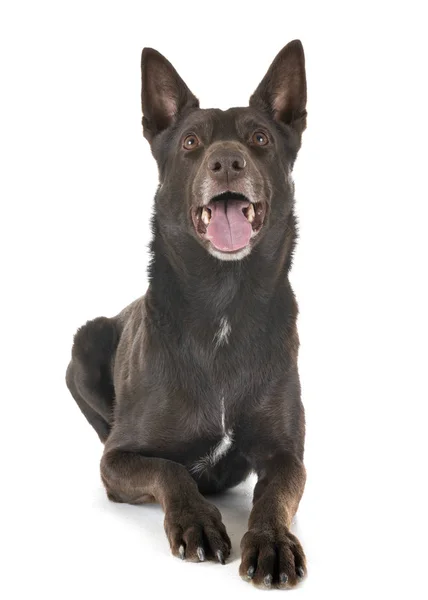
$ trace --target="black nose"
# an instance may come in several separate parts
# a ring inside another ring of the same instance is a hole
[[[213,153],[208,162],[208,168],[212,176],[217,178],[224,177],[236,178],[238,176],[245,170],[246,164],[245,158],[239,151],[223,150],[218,150]]]

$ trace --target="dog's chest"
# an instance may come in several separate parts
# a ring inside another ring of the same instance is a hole
[[[207,448],[188,463],[190,471],[197,476],[209,472],[220,462],[238,450],[237,430],[236,425],[241,406],[249,396],[250,390],[254,389],[252,372],[247,361],[242,356],[249,356],[248,339],[243,338],[241,328],[229,315],[224,314],[215,321],[215,325],[202,345],[192,349],[192,356],[195,362],[193,372],[203,372],[207,394],[205,399],[194,396],[192,405],[200,417],[193,420],[190,414],[188,424],[192,420],[196,426],[192,433],[198,438],[205,437],[203,431],[215,431],[215,438]]]
[[[234,443],[234,433],[233,429],[226,426],[226,412],[224,398],[222,396],[220,409],[221,411],[220,418],[221,416],[221,440],[212,446],[210,450],[195,461],[193,463],[190,468],[191,472],[195,474],[200,474],[212,468],[223,458],[228,454],[232,448]]]
[[[149,369],[144,373],[149,385],[141,392],[146,409],[139,419],[133,419],[131,426],[137,428],[138,442],[150,451],[169,459],[181,462],[195,475],[205,474],[219,468],[240,451],[240,423],[244,412],[247,419],[250,399],[258,394],[257,380],[263,368],[263,364],[258,368],[256,377],[253,366],[257,361],[258,340],[246,330],[245,323],[234,314],[229,314],[225,311],[208,324],[200,321],[198,317],[188,320],[188,328],[180,328],[180,335],[170,341],[168,356],[162,360],[163,376],[159,380],[158,369]]]
[[[229,340],[232,330],[231,323],[227,316],[223,316],[219,321],[213,337],[213,343],[215,350],[223,346],[228,346]]]

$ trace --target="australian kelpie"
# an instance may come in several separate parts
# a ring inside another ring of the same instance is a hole
[[[298,540],[289,529],[305,487],[305,470],[303,463],[305,424],[297,366],[298,338],[296,328],[297,304],[288,279],[296,237],[292,172],[306,124],[306,82],[303,47],[297,39],[282,48],[245,108],[200,109],[198,101],[167,59],[148,47],[142,52],[142,127],[158,165],[159,181],[152,223],[151,257],[148,292],[113,318],[101,317],[86,323],[76,333],[66,380],[73,397],[105,446],[101,462],[101,475],[109,500],[136,504],[159,501],[165,512],[165,530],[174,556],[193,561],[216,560],[224,564],[232,547],[218,509],[203,496],[235,486],[254,471],[258,477],[247,531],[242,540],[241,577],[265,588],[294,586],[306,573],[305,556]]]

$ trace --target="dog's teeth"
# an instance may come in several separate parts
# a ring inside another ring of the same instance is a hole
[[[251,224],[254,220],[255,216],[254,204],[253,206],[252,202],[247,210],[247,219]]]
[[[210,213],[209,208],[208,210],[205,206],[202,210],[202,212],[201,217],[204,224],[207,225],[209,224],[211,216]]]

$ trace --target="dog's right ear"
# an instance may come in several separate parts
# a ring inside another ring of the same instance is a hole
[[[141,62],[142,84],[142,94],[143,132],[147,140],[151,143],[154,137],[173,123],[182,111],[189,108],[199,108],[199,102],[186,85],[172,65],[162,54],[151,48],[143,48]]]

